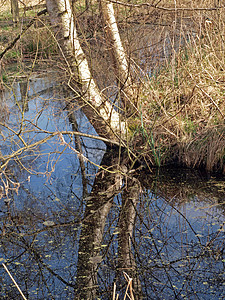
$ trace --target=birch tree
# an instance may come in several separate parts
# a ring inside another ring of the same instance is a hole
[[[80,103],[85,114],[99,135],[114,141],[118,141],[124,138],[126,134],[126,126],[125,122],[121,120],[120,114],[115,110],[113,106],[108,100],[104,98],[92,77],[86,57],[78,39],[75,23],[75,15],[72,9],[71,2],[68,0],[46,0],[47,8],[50,18],[62,55],[64,58],[69,71],[68,78],[68,85],[74,92],[77,97],[77,99]]]
[[[125,112],[128,108],[130,110],[135,108],[133,101],[136,98],[134,85],[132,81],[130,69],[130,62],[128,61],[126,52],[124,48],[121,40],[113,6],[113,3],[103,0],[98,0],[99,2],[103,20],[103,26],[108,46],[112,62],[115,72],[119,86],[119,90],[121,91],[120,98],[125,109]]]
[[[126,54],[121,40],[116,20],[113,5],[113,3],[107,1],[101,0],[99,0],[101,10],[103,18],[104,24],[104,29],[109,46],[109,50],[110,50],[113,62],[113,65],[116,71],[117,78],[119,82],[122,86],[131,86],[131,79],[129,69],[129,64],[127,60]]]

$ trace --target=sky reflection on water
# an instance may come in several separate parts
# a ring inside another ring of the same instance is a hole
[[[224,223],[225,181],[212,178],[202,180],[198,176],[187,171],[186,180],[173,174],[169,177],[146,174],[147,179],[143,180],[135,213],[130,249],[135,269],[133,280],[141,283],[141,292],[136,295],[136,299],[225,299],[224,263]],[[70,148],[60,144],[60,137],[56,136],[29,153],[21,154],[21,162],[33,172],[29,174],[14,160],[9,166],[13,172],[14,179],[21,183],[18,195],[12,192],[7,198],[0,199],[1,236],[0,261],[6,263],[26,297],[30,299],[74,299],[75,282],[79,272],[77,268],[79,246],[82,244],[81,224],[90,199],[82,199],[82,181],[78,157]],[[48,135],[43,130],[52,132],[71,129],[62,100],[63,96],[57,89],[47,89],[50,83],[39,79],[30,84],[28,108],[25,114],[25,127],[27,131],[23,138],[29,142],[43,138]],[[122,298],[126,286],[122,279],[124,270],[118,268],[119,255],[118,237],[121,233],[119,225],[123,200],[120,193],[114,197],[104,227],[104,233],[98,255],[89,258],[97,268],[92,274],[98,274],[98,287],[93,293],[102,299],[112,299],[113,282],[116,282],[118,292]],[[95,176],[106,149],[104,143],[83,137],[84,155],[95,164],[85,163],[89,193],[93,190],[92,186],[98,184],[94,189],[101,195],[101,187]],[[19,84],[15,86],[14,96],[10,93],[4,95],[11,109],[8,124],[18,131],[21,117],[14,99],[20,100]],[[18,292],[3,268],[1,268],[0,291],[1,299],[19,299]],[[1,151],[5,154],[16,150],[20,141],[4,128],[4,136],[9,138],[5,141],[1,140]],[[96,134],[83,114],[77,110],[77,119],[80,130],[92,134]],[[123,183],[122,191],[126,190],[126,179]],[[73,145],[68,136],[64,139]],[[31,97],[34,93],[39,93],[37,97]],[[86,235],[85,240],[93,238]],[[190,183],[187,177],[192,177]]]

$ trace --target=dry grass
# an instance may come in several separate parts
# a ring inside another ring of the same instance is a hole
[[[129,299],[131,300],[135,300],[133,291],[132,284],[133,279],[125,272],[123,272],[123,274],[127,282],[126,290],[124,294],[123,300]],[[112,299],[114,300],[118,300],[119,299],[119,295],[116,291],[116,285],[114,282],[113,295]]]
[[[141,97],[139,118],[136,119],[135,128],[135,139],[137,134],[142,135],[144,151],[149,161],[158,166],[158,160],[162,164],[179,160],[180,163],[191,167],[203,167],[210,171],[215,170],[220,170],[224,171],[225,155],[225,77],[224,73],[225,67],[225,52],[224,47],[225,25],[221,17],[224,13],[223,8],[218,12],[213,12],[202,15],[194,14],[192,18],[192,23],[195,27],[195,31],[188,35],[186,30],[180,30],[179,45],[172,49],[172,54],[163,65],[145,84],[145,88]],[[131,128],[134,133],[133,121]]]

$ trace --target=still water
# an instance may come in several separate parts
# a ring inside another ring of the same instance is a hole
[[[192,170],[166,169],[150,173],[145,171],[137,172],[118,166],[118,156],[106,151],[106,145],[99,140],[81,136],[83,156],[78,157],[71,125],[68,120],[67,101],[69,97],[62,87],[52,86],[52,79],[35,78],[27,83],[16,83],[13,88],[5,93],[1,98],[7,106],[5,117],[6,127],[1,122],[1,154],[10,158],[1,176],[2,196],[0,200],[0,262],[5,264],[27,299],[117,299],[124,299],[129,279],[132,283],[134,299],[225,299],[225,239],[224,235],[225,213],[225,179],[211,176]],[[0,268],[0,299],[22,299],[17,289],[3,267]],[[95,131],[80,110],[73,107],[80,132],[96,135]]]

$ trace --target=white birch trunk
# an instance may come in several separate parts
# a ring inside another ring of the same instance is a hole
[[[129,67],[129,62],[128,64],[126,53],[122,44],[114,12],[113,3],[103,0],[99,0],[102,13],[104,21],[104,30],[109,43],[111,55],[112,57],[117,78],[120,84],[120,86],[125,92],[125,93],[129,99],[133,96],[132,85],[132,81],[130,76]],[[124,100],[124,97],[121,98]]]
[[[48,12],[49,12],[51,23],[54,27],[57,39],[64,57],[70,70],[70,77],[69,84],[71,88],[75,90],[74,78],[81,85],[83,96],[81,100],[83,106],[82,109],[92,124],[99,135],[114,140],[118,140],[125,137],[126,129],[125,122],[121,122],[119,114],[114,109],[111,103],[103,98],[91,75],[87,60],[78,39],[76,30],[74,17],[71,5],[69,0],[46,0]]]

